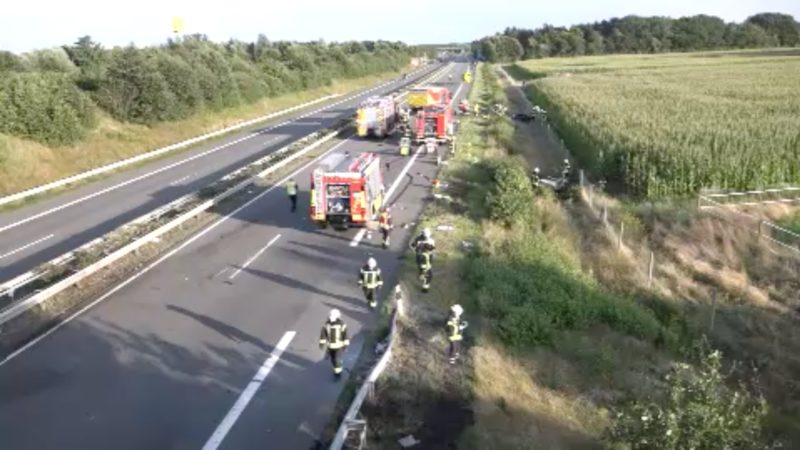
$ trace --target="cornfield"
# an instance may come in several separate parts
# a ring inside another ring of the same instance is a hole
[[[593,173],[624,183],[630,193],[640,197],[659,198],[691,195],[704,188],[729,189],[749,189],[800,182],[800,52],[742,52],[645,56],[613,56],[525,61],[516,68],[517,72],[527,71],[534,80],[529,86],[528,95],[548,110],[552,121],[578,160]]]

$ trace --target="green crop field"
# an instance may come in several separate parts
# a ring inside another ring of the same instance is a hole
[[[546,108],[563,138],[580,162],[593,173],[623,182],[634,196],[653,198],[690,195],[704,188],[741,189],[800,183],[800,49],[773,51],[726,52],[658,55],[636,55],[560,58],[524,61],[509,68],[513,77],[534,79],[528,86],[528,95]]]

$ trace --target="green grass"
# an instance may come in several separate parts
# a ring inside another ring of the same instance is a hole
[[[528,96],[546,108],[568,146],[584,166],[599,175],[623,182],[634,195],[651,198],[692,195],[702,188],[746,189],[800,182],[800,166],[788,163],[800,159],[800,74],[800,54],[761,51],[655,55],[631,55],[530,60],[511,67],[515,77],[534,79],[528,86]]]

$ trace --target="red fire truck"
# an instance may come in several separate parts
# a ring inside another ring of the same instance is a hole
[[[417,143],[425,142],[427,138],[434,138],[438,143],[449,142],[452,138],[454,130],[453,128],[454,116],[451,106],[449,105],[436,105],[423,108],[417,111],[413,118],[414,141]]]
[[[373,153],[362,153],[355,156],[339,152],[331,154],[324,158],[312,173],[310,211],[310,217],[324,228],[329,224],[346,230],[350,225],[363,226],[375,218],[383,204],[384,188],[379,157]]]

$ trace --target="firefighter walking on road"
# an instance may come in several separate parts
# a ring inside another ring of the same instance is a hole
[[[360,274],[358,283],[363,289],[366,300],[371,308],[375,308],[377,305],[377,289],[383,285],[380,271],[374,258],[370,257],[365,265],[360,270]]]
[[[435,249],[435,243],[433,239],[429,228],[425,228],[421,234],[411,242],[411,248],[415,250],[416,254],[416,260],[419,272],[419,276],[423,291],[427,292],[430,288],[433,273],[432,272],[433,252]]]
[[[287,194],[290,200],[291,206],[291,212],[296,212],[298,187],[297,183],[294,179],[290,179],[286,184],[286,188]]]
[[[446,331],[449,344],[449,348],[448,355],[450,364],[455,364],[456,360],[460,357],[460,351],[463,338],[463,330],[468,326],[467,322],[461,319],[463,312],[463,308],[457,304],[451,307],[450,315],[446,324]]]
[[[327,351],[333,367],[333,373],[338,378],[341,374],[343,370],[343,353],[345,349],[349,344],[346,325],[341,319],[341,313],[337,308],[330,311],[328,320],[323,325],[320,336],[320,348]]]
[[[389,207],[385,207],[381,213],[379,217],[379,227],[382,234],[383,240],[383,247],[388,248],[390,244],[390,232],[393,227],[392,219]]]

